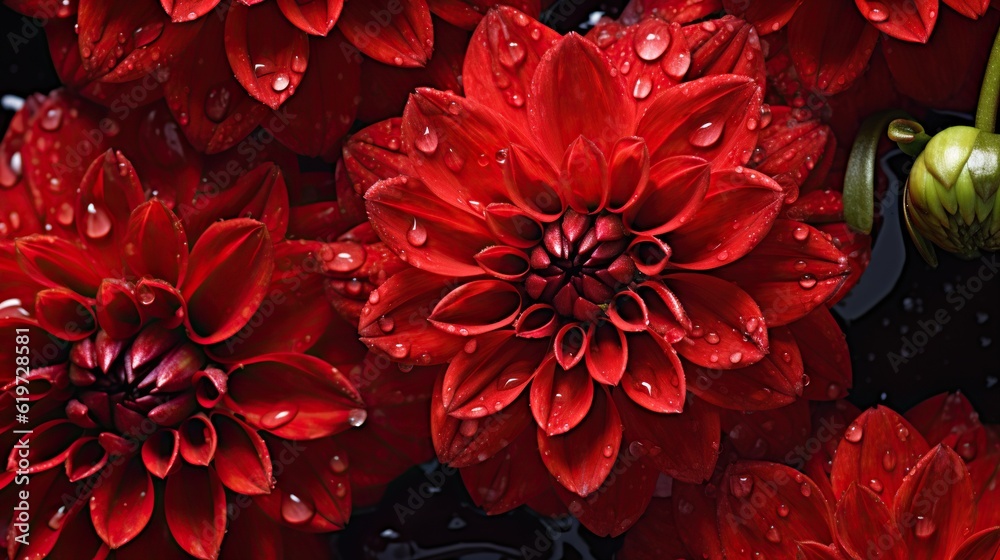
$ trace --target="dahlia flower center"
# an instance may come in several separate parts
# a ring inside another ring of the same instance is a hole
[[[97,428],[125,435],[136,435],[150,430],[142,425],[151,419],[157,425],[175,425],[186,419],[201,406],[208,408],[220,399],[225,389],[225,373],[214,367],[201,346],[190,341],[185,335],[182,327],[168,329],[154,322],[129,340],[114,340],[103,330],[75,343],[71,350],[68,377],[74,394],[67,404],[67,418],[83,428]]]
[[[525,287],[529,296],[538,302],[552,305],[561,315],[586,321],[605,309],[616,293],[634,283],[638,271],[627,252],[631,243],[619,216],[608,212],[591,215],[582,215],[570,209],[560,219],[546,225],[540,243],[530,251],[530,270],[525,281]]]

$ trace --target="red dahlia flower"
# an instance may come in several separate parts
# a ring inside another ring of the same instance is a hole
[[[769,34],[787,26],[789,51],[798,75],[809,91],[829,95],[845,91],[866,71],[881,36],[882,50],[894,80],[893,88],[926,103],[954,105],[956,96],[966,98],[966,92],[957,86],[967,80],[977,84],[991,40],[996,30],[999,14],[990,11],[989,0],[804,0],[776,0],[766,1],[722,0],[727,10],[753,23],[761,34]],[[984,16],[983,22],[972,22]]]
[[[360,331],[365,343],[406,364],[451,363],[434,391],[432,433],[440,460],[459,467],[476,501],[494,513],[527,502],[548,511],[562,500],[596,532],[619,533],[633,523],[648,503],[660,471],[689,482],[703,481],[713,470],[719,445],[719,407],[743,411],[773,409],[799,400],[841,398],[850,378],[843,336],[826,308],[849,274],[848,259],[826,234],[802,222],[778,217],[820,166],[827,147],[825,128],[772,117],[774,110],[761,106],[763,57],[753,29],[732,18],[686,28],[654,18],[597,36],[595,44],[573,33],[563,38],[516,10],[502,8],[488,14],[473,36],[463,75],[467,97],[423,88],[409,99],[403,118],[366,129],[346,146],[346,160],[358,187],[365,189],[372,226],[389,248],[413,267],[394,276],[373,292],[361,314]],[[628,484],[609,482],[616,460],[623,462]]]
[[[658,500],[628,538],[622,557],[628,560],[669,557],[753,558],[760,556],[773,559],[864,560],[869,558],[983,560],[1000,558],[1000,514],[997,481],[1000,452],[996,429],[979,424],[978,416],[961,395],[939,395],[917,406],[903,417],[884,407],[873,408],[851,420],[857,413],[842,405],[818,411],[822,428],[803,444],[799,466],[805,466],[805,474],[782,464],[759,462],[737,462],[729,467],[716,485],[675,487],[670,499]]]
[[[471,29],[494,2],[477,0],[377,0],[296,2],[290,1],[171,0],[137,3],[121,0],[7,0],[7,4],[25,15],[45,18],[51,53],[62,81],[90,98],[124,111],[164,95],[188,139],[200,150],[212,153],[229,148],[259,125],[268,127],[289,148],[306,155],[336,157],[340,137],[350,128],[359,104],[361,60],[371,60],[400,69],[425,67],[433,57],[436,30],[452,37],[451,25]],[[538,14],[539,0],[513,0],[514,5]],[[439,49],[464,49],[464,43],[448,40]],[[390,74],[386,82],[406,84],[410,78]],[[431,73],[422,77],[422,82],[446,86]]]
[[[354,502],[371,503],[390,479],[430,454],[426,406],[436,371],[423,368],[404,377],[383,375],[390,363],[355,341],[356,327],[320,301],[327,284],[371,264],[337,236],[362,236],[349,199],[333,202],[324,185],[289,183],[274,164],[264,164],[238,175],[226,189],[196,175],[190,185],[181,172],[162,199],[145,193],[136,168],[121,152],[107,151],[89,166],[78,184],[67,218],[57,206],[53,225],[46,205],[50,176],[23,170],[4,193],[4,202],[24,200],[15,225],[5,221],[15,240],[0,240],[0,326],[27,329],[32,361],[26,379],[4,378],[0,407],[8,421],[0,445],[9,458],[0,486],[0,499],[12,512],[26,476],[32,483],[31,544],[18,543],[6,518],[5,544],[9,558],[94,557],[115,549],[116,557],[209,558],[320,558],[329,553],[323,539],[304,535],[343,528]],[[88,105],[59,93],[48,100],[34,99],[18,114],[0,152],[28,156],[27,146],[54,139],[30,133],[42,119],[61,147],[84,146]],[[12,430],[32,429],[30,465],[21,465]],[[21,385],[29,388],[31,403],[27,423],[15,423],[14,410]],[[63,156],[48,161],[62,182],[75,167]],[[183,153],[177,153],[176,170],[191,169]],[[233,162],[212,160],[205,165],[213,169]],[[14,361],[12,347],[4,351],[3,360]],[[285,241],[286,231],[307,239]],[[58,127],[53,125],[55,107],[60,108]],[[313,240],[322,232],[331,242]]]

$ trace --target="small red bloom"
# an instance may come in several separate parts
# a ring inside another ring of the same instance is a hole
[[[361,314],[360,332],[366,343],[406,364],[450,363],[435,392],[431,419],[439,459],[459,468],[476,501],[495,513],[526,502],[549,512],[559,500],[596,532],[619,534],[644,511],[660,472],[695,483],[711,475],[719,449],[720,407],[741,410],[771,410],[799,400],[840,398],[849,378],[843,338],[823,304],[835,296],[849,272],[848,259],[823,232],[798,220],[779,218],[828,151],[826,127],[773,116],[776,110],[762,106],[763,56],[754,30],[734,17],[685,27],[652,16],[629,27],[607,22],[592,32],[593,43],[573,33],[562,38],[520,12],[502,7],[488,14],[473,36],[463,72],[466,96],[422,88],[409,99],[403,118],[368,128],[346,146],[345,160],[359,188],[365,188],[371,224],[388,247],[414,268],[398,273],[373,292]],[[617,463],[627,462],[628,483],[603,485]],[[823,366],[805,366],[831,360],[841,369],[827,377]]]
[[[300,180],[296,169],[288,178],[270,161],[244,170],[230,154],[201,159],[152,111],[147,119],[116,121],[81,100],[58,93],[26,101],[0,147],[9,165],[4,168],[4,236],[0,241],[0,327],[26,329],[31,361],[26,378],[4,377],[0,402],[7,423],[1,449],[9,459],[0,482],[0,502],[13,503],[24,483],[14,479],[24,474],[32,484],[31,540],[26,544],[9,537],[4,541],[9,558],[44,558],[148,555],[153,549],[164,558],[322,558],[328,554],[322,540],[294,532],[317,533],[340,529],[347,523],[353,503],[371,504],[391,478],[430,455],[426,409],[436,371],[424,367],[403,377],[384,374],[398,367],[357,342],[355,323],[322,302],[328,286],[367,269],[376,282],[390,266],[366,259],[363,219],[360,196],[341,188],[346,197],[330,202],[335,190]],[[136,166],[119,151],[104,148],[144,134],[170,133],[173,180],[159,183],[158,158],[137,150]],[[20,464],[13,428],[32,429],[30,468]],[[25,379],[30,390],[30,416],[25,424],[14,424],[15,406]],[[359,299],[371,289],[355,278]],[[16,358],[10,346],[0,353],[11,364]],[[95,151],[100,155],[88,166],[82,157]],[[140,175],[160,187],[142,184]],[[337,220],[328,220],[332,204]]]
[[[827,96],[848,90],[866,70],[879,42],[900,91],[929,104],[955,104],[953,97],[966,94],[958,84],[968,78],[977,84],[980,77],[966,74],[980,72],[985,60],[980,54],[987,50],[997,26],[997,14],[990,12],[990,0],[855,0],[776,0],[763,2],[722,0],[727,10],[753,23],[761,34],[766,35],[787,27],[789,50],[798,75],[809,90]],[[979,36],[987,41],[975,48],[972,43],[980,43]]]
[[[379,79],[385,88],[406,87],[413,77],[404,70],[425,67],[436,59],[449,60],[452,40],[438,44],[439,55],[434,57],[436,33],[450,36],[475,26],[491,3],[474,0],[364,0],[267,1],[167,0],[136,3],[120,0],[18,0],[8,4],[25,15],[44,18],[50,49],[61,80],[87,97],[120,111],[128,111],[163,96],[189,141],[200,151],[215,153],[232,147],[258,126],[264,126],[284,144],[299,153],[336,159],[342,137],[354,120],[360,101],[362,60],[394,68],[396,72],[377,70],[367,73],[368,81]],[[419,81],[446,87],[453,85],[433,72],[419,72]],[[539,13],[539,0],[516,0],[511,3],[531,13]]]
[[[1000,553],[1000,519],[996,507],[996,479],[1000,449],[994,428],[980,424],[977,415],[962,395],[940,395],[922,403],[903,416],[881,406],[870,410],[853,419],[849,407],[841,406],[817,410],[818,430],[801,446],[810,453],[796,461],[806,474],[782,464],[746,461],[733,463],[715,485],[675,487],[669,500],[658,500],[628,538],[622,557],[630,560],[651,558],[654,550],[664,551],[672,557],[697,557],[705,551],[718,558],[751,558],[754,553],[777,559],[866,559],[870,558],[967,560],[996,558]]]

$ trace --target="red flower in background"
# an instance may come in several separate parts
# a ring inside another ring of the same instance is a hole
[[[422,368],[404,377],[384,374],[391,364],[356,341],[355,323],[327,305],[316,305],[328,288],[364,271],[377,281],[390,268],[368,258],[358,195],[296,172],[286,177],[274,163],[258,164],[255,158],[288,157],[265,145],[248,161],[242,151],[202,159],[173,140],[172,181],[157,173],[159,159],[139,149],[135,166],[119,151],[108,150],[87,166],[87,155],[103,147],[94,138],[116,143],[170,133],[156,114],[119,123],[88,104],[59,92],[31,98],[17,115],[0,148],[16,165],[2,169],[5,237],[0,243],[0,325],[28,330],[33,361],[27,378],[32,401],[29,424],[13,424],[18,381],[8,374],[0,401],[8,421],[1,444],[9,459],[0,483],[0,500],[13,510],[19,486],[15,428],[33,429],[30,478],[35,484],[30,545],[8,538],[5,543],[10,558],[96,556],[116,549],[116,557],[211,558],[319,558],[328,554],[323,538],[302,534],[337,530],[346,524],[353,503],[372,504],[388,481],[430,455],[426,407],[436,370]],[[364,298],[365,283],[356,277],[357,297]],[[156,186],[144,188],[139,175]],[[15,361],[11,348],[3,358]]]
[[[413,81],[451,88],[455,79],[447,71],[453,51],[463,52],[467,35],[460,30],[473,28],[493,1],[465,0],[291,1],[163,0],[162,7],[153,2],[134,3],[123,0],[11,0],[5,3],[23,14],[45,18],[50,50],[61,80],[90,98],[118,110],[127,110],[163,96],[180,127],[197,150],[213,153],[232,147],[258,126],[266,126],[280,141],[298,153],[335,159],[340,147],[339,140],[352,124],[362,93],[378,92],[360,80],[363,60],[368,81],[377,80],[396,97],[396,86],[408,90]],[[374,98],[365,113],[384,119],[394,107]],[[513,4],[534,14],[541,8],[537,0],[516,0]],[[426,68],[415,75],[404,69]],[[380,64],[401,70],[393,73]]]
[[[960,395],[938,395],[910,410],[904,417],[882,406],[860,413],[845,403],[816,410],[819,430],[800,447],[795,462],[805,473],[779,463],[735,462],[712,485],[675,487],[671,499],[657,500],[629,537],[621,556],[628,560],[669,557],[751,558],[754,553],[777,559],[864,559],[868,558],[982,560],[1000,557],[1000,510],[996,507],[1000,494],[996,485],[1000,460],[1000,435],[994,426],[983,426],[968,401]]]
[[[763,36],[784,29],[787,34],[788,50],[798,77],[808,91],[825,96],[847,91],[866,71],[883,72],[892,81],[883,88],[867,86],[859,89],[857,97],[888,95],[898,91],[924,104],[944,108],[970,110],[974,105],[990,44],[1000,22],[1000,13],[990,9],[990,0],[890,0],[880,1],[858,0],[778,0],[763,2],[744,0],[723,0],[726,10],[753,23]]]
[[[358,189],[365,189],[371,224],[388,247],[413,267],[394,276],[372,293],[361,315],[360,333],[367,344],[406,364],[451,363],[435,389],[431,427],[440,460],[459,467],[476,502],[495,514],[526,502],[546,512],[568,507],[590,528],[603,534],[623,532],[646,507],[660,473],[698,483],[712,474],[719,448],[720,407],[740,411],[774,409],[804,399],[841,398],[850,379],[846,345],[825,305],[837,298],[851,268],[833,237],[801,221],[827,211],[820,221],[837,220],[839,194],[821,188],[833,142],[825,126],[795,119],[784,109],[761,106],[764,59],[754,30],[733,17],[686,27],[651,16],[630,27],[609,23],[593,30],[594,43],[573,34],[562,38],[516,10],[502,8],[488,14],[473,36],[463,72],[466,97],[423,88],[411,97],[403,117],[361,131],[345,148],[346,162]],[[812,191],[828,198],[793,219],[791,202]],[[624,474],[608,478],[618,462]]]

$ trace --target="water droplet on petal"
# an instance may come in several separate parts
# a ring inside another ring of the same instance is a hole
[[[847,428],[844,438],[851,443],[856,443],[860,442],[863,437],[863,429],[859,424],[853,424]]]
[[[744,475],[740,476],[737,476],[730,478],[730,489],[732,494],[737,498],[744,498],[749,495],[753,488],[754,483],[753,478],[748,475]]]
[[[281,515],[284,520],[291,524],[301,524],[310,520],[315,513],[315,509],[311,502],[306,498],[302,498],[290,493],[283,496],[281,506]]]
[[[936,525],[934,521],[924,516],[917,516],[916,523],[914,529],[914,534],[919,538],[925,539],[931,537],[936,530]]]
[[[141,284],[137,289],[136,293],[138,297],[140,303],[144,305],[148,305],[152,304],[155,300],[155,293],[147,284]]]
[[[58,510],[51,516],[48,522],[48,527],[54,531],[58,531],[62,526],[65,519],[66,511],[66,506],[60,506]]]
[[[799,285],[804,289],[811,289],[817,285],[817,279],[811,274],[804,274],[799,280]]]
[[[711,147],[719,141],[723,133],[725,122],[722,116],[716,115],[710,115],[689,135],[689,141],[693,146],[703,148]]]
[[[206,97],[204,110],[207,117],[212,121],[218,123],[222,122],[225,118],[228,111],[231,98],[231,93],[226,87],[216,87],[211,90]]]
[[[67,202],[63,202],[57,211],[56,218],[59,223],[64,226],[68,226],[73,223],[74,213],[74,208]]]
[[[889,12],[885,5],[878,2],[870,2],[868,11],[866,15],[869,20],[876,23],[879,23],[887,21],[889,17]]]
[[[655,61],[666,51],[670,43],[670,35],[666,32],[651,32],[644,34],[637,34],[634,40],[634,47],[637,54],[641,59],[648,61]]]
[[[438,146],[438,137],[436,132],[429,127],[425,127],[424,131],[414,140],[414,146],[423,153],[430,155],[434,153]]]
[[[348,423],[353,427],[357,428],[363,425],[367,418],[367,411],[359,408],[350,410],[348,414]]]
[[[331,459],[329,463],[331,469],[334,473],[339,474],[343,474],[348,469],[348,465],[347,458],[339,455],[334,455]]]
[[[298,412],[297,408],[293,406],[288,408],[274,410],[264,414],[260,420],[261,425],[266,429],[271,430],[277,429],[288,424],[294,419]]]
[[[641,100],[649,96],[653,86],[652,80],[646,76],[640,76],[636,81],[633,92],[633,96],[637,99]]]
[[[777,544],[781,542],[781,536],[779,532],[776,527],[772,526],[766,531],[765,536],[768,541],[772,543]]]
[[[112,227],[112,223],[110,218],[107,213],[102,208],[98,207],[91,203],[87,208],[85,235],[92,239],[100,239],[108,235]]]
[[[285,73],[277,73],[273,79],[271,86],[273,90],[277,92],[281,92],[288,88],[290,84],[290,80],[289,76]]]
[[[42,128],[47,131],[55,131],[61,126],[62,122],[63,112],[61,108],[55,107],[47,110],[44,115],[41,116],[39,123]]]
[[[415,247],[420,247],[426,244],[428,235],[426,228],[415,219],[414,220],[412,226],[408,231],[406,237],[409,244]]]

